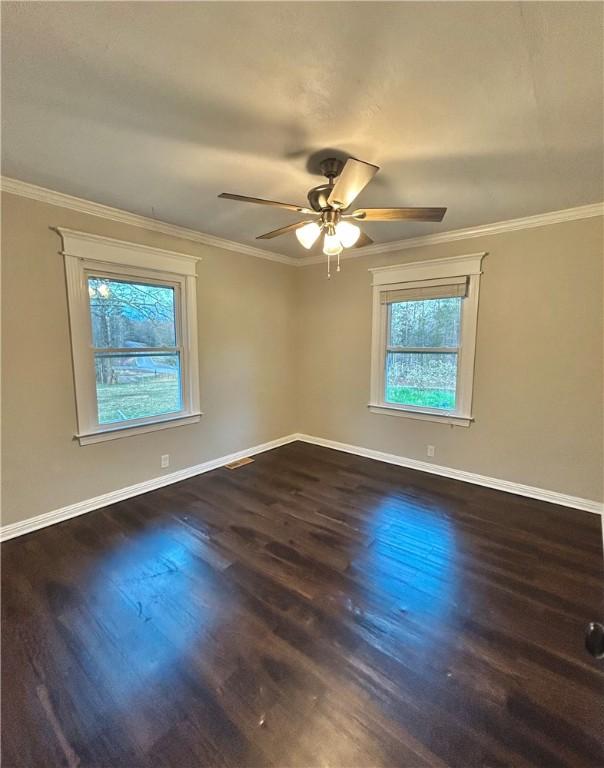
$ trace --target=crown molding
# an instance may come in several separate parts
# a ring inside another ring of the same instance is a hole
[[[45,188],[19,180],[1,176],[0,187],[2,191],[95,216],[218,248],[297,267],[302,267],[325,262],[325,257],[321,254],[314,256],[297,258],[229,240],[178,225],[147,217]],[[424,246],[451,242],[600,216],[604,216],[604,202],[592,204],[461,229],[431,234],[385,243],[377,243],[362,248],[346,250],[340,255],[341,260],[394,252]]]
[[[5,192],[102,218],[126,224],[214,247],[289,265],[299,266],[298,259],[222,238],[181,226],[143,216],[45,188],[16,179],[2,176],[0,180],[0,189]]]
[[[393,252],[429,245],[434,245],[538,227],[542,226],[600,216],[604,216],[604,202],[592,204],[488,224],[462,229],[420,236],[387,243],[375,244],[356,249],[345,251],[341,254],[340,259],[348,259]],[[299,267],[323,262],[326,258],[320,255],[303,258],[295,262]]]

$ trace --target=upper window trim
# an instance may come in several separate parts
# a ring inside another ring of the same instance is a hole
[[[473,422],[472,403],[479,293],[482,260],[487,251],[464,255],[368,269],[372,276],[373,301],[370,393],[369,408],[371,412],[466,426]],[[428,281],[436,281],[456,277],[466,277],[468,281],[467,295],[462,305],[459,353],[457,398],[455,410],[448,411],[408,405],[397,405],[385,402],[385,359],[388,336],[388,304],[382,304],[380,294],[385,291],[420,286]]]
[[[65,262],[77,419],[76,437],[82,445],[198,422],[202,414],[200,410],[197,341],[196,280],[196,265],[200,258],[193,256],[63,228],[55,228],[63,242],[62,254]],[[176,321],[179,327],[182,358],[183,408],[178,412],[132,420],[127,423],[100,425],[97,419],[94,368],[91,364],[92,344],[88,299],[87,276],[92,273],[127,277],[171,284],[178,288]]]

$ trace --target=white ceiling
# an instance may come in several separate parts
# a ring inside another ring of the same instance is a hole
[[[255,235],[295,221],[294,213],[215,199],[218,192],[227,191],[304,204],[307,189],[322,181],[305,168],[309,155],[332,146],[383,168],[357,202],[365,206],[444,205],[450,208],[442,224],[408,223],[365,224],[366,231],[379,243],[602,201],[603,72],[602,3],[551,2],[387,3],[2,2],[2,174],[165,221],[294,256],[305,255],[292,234],[270,241],[255,241]]]

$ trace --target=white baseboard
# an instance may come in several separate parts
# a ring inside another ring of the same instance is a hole
[[[327,439],[300,433],[296,433],[193,466],[85,500],[21,521],[0,527],[0,541],[5,541],[77,516],[197,475],[213,470],[238,459],[270,450],[297,440],[416,470],[450,478],[593,513],[604,515],[604,503],[477,474]]]
[[[296,435],[290,435],[193,466],[167,474],[73,504],[14,523],[0,527],[0,541],[5,541],[77,516],[153,490],[207,472],[244,457],[261,453],[291,442],[297,439]]]
[[[299,433],[292,437],[297,440],[409,468],[515,494],[597,514],[604,515],[604,503],[549,490],[482,475],[383,452],[327,439]]]

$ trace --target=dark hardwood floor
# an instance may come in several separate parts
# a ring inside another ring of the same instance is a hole
[[[189,768],[206,766],[359,767],[490,766],[604,766],[604,666],[583,651],[583,634],[588,621],[604,616],[599,517],[304,444],[294,443],[256,457],[255,462],[234,471],[220,469],[2,544],[2,767]]]

